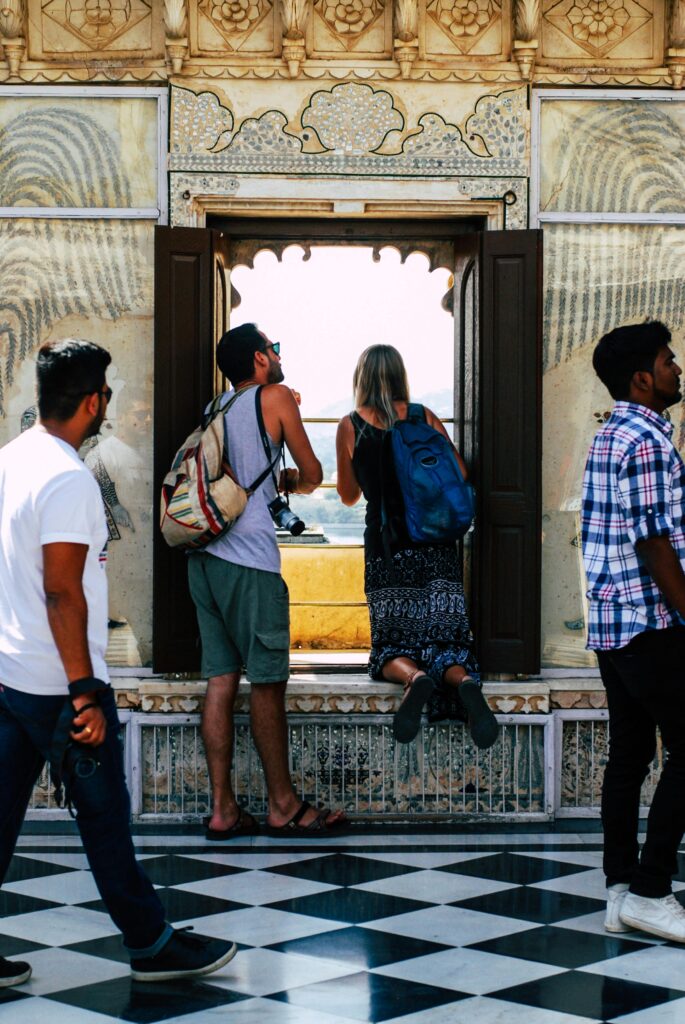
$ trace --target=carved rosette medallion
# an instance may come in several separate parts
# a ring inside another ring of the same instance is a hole
[[[91,50],[97,51],[106,49],[123,34],[151,15],[151,4],[146,0],[47,0],[42,9],[43,15],[70,33]]]
[[[501,14],[501,6],[498,0],[431,0],[426,8],[428,17],[437,25],[461,52],[468,52]]]
[[[266,0],[201,0],[197,8],[211,23],[214,28],[233,50],[238,49],[243,42],[249,37],[272,9],[273,4]]]
[[[343,42],[346,47],[352,47],[368,29],[372,27],[384,13],[384,0],[315,0],[314,9],[330,31]]]
[[[545,19],[583,50],[594,57],[603,56],[652,19],[652,14],[634,0],[559,0],[561,1],[546,12]]]

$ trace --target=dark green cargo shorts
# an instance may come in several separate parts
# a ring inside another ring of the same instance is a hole
[[[287,586],[280,574],[242,566],[200,551],[188,557],[188,570],[190,591],[196,607],[202,646],[202,673],[207,678],[245,670],[247,680],[252,683],[269,683],[286,681],[289,675],[289,600]]]

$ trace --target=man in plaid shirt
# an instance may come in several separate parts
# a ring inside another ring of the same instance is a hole
[[[671,877],[677,870],[677,851],[685,829],[685,534],[683,527],[685,467],[671,440],[673,426],[662,414],[681,399],[680,369],[669,346],[671,332],[658,320],[614,329],[600,340],[593,354],[593,368],[616,401],[612,414],[591,445],[584,475],[582,502],[582,540],[589,599],[588,647],[596,651],[609,709],[610,747],[602,794],[602,819],[605,839],[604,862],[608,891],[606,930],[620,933],[632,927],[685,944],[685,911],[671,893]],[[638,846],[640,790],[655,756],[657,726],[666,752],[664,767],[652,801],[642,853]]]

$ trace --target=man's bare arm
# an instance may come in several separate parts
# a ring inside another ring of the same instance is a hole
[[[83,573],[88,547],[82,544],[60,542],[43,545],[43,579],[48,621],[69,682],[92,677],[93,671],[88,644],[87,630],[88,624],[88,608],[82,584]],[[74,724],[77,728],[84,727],[80,732],[72,733],[72,737],[82,743],[96,746],[104,741],[106,730],[106,723],[101,709],[96,705],[75,718]],[[97,692],[93,690],[75,697],[72,703],[76,711],[88,704],[97,704]]]
[[[685,576],[678,556],[668,536],[659,536],[637,542],[636,550],[647,570],[670,606],[685,619]]]
[[[275,416],[280,424],[282,436],[297,467],[297,471],[287,470],[287,489],[289,493],[309,494],[321,484],[323,477],[322,467],[313,450],[303,424],[297,402],[291,390],[283,385],[274,385],[263,389],[265,425],[273,437],[277,435],[270,429],[269,422]],[[285,481],[281,480],[281,485],[284,490]]]

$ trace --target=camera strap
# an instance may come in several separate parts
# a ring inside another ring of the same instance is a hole
[[[261,404],[261,396],[262,386],[256,387],[255,402],[255,407],[258,427],[268,464],[266,468],[257,478],[250,487],[246,488],[246,493],[250,496],[262,484],[270,473],[277,491],[278,485],[274,470],[281,458],[282,458],[285,467],[285,455],[283,441],[275,457],[272,460],[271,445],[265,426],[263,418]]]

